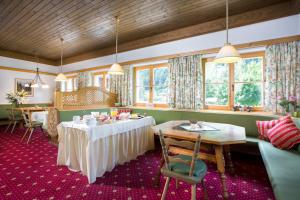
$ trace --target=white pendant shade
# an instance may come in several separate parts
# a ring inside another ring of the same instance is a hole
[[[61,63],[60,70],[61,72],[56,76],[55,81],[58,82],[63,82],[67,81],[67,77],[62,73],[63,69],[63,40],[64,42],[63,38],[59,39],[61,40]]]
[[[31,85],[31,88],[38,88],[40,86],[36,83],[35,83]]]
[[[55,81],[59,82],[63,82],[68,80],[67,79],[66,76],[62,73],[60,73],[56,76]]]
[[[214,62],[219,63],[232,63],[237,62],[241,59],[240,56],[240,55],[237,50],[233,46],[229,44],[225,44],[220,50],[215,58]]]
[[[115,75],[123,75],[124,73],[124,71],[121,65],[117,63],[114,63],[111,67],[108,72],[108,74]]]
[[[216,57],[215,58],[214,62],[219,63],[225,63],[223,64],[233,63],[238,61],[242,58],[240,58],[240,54],[238,52],[228,41],[229,34],[228,31],[228,26],[229,16],[228,12],[229,8],[228,0],[226,0],[226,42],[224,46],[220,49]]]
[[[120,18],[116,17],[116,52],[115,57],[116,55],[115,60],[116,58],[115,62],[110,68],[108,72],[108,74],[115,75],[123,75],[124,73],[124,71],[122,67],[118,62],[118,27],[119,19]]]

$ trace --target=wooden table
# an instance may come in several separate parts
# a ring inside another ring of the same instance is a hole
[[[228,124],[214,123],[204,122],[209,125],[219,130],[214,131],[202,131],[201,133],[195,132],[191,132],[178,128],[173,128],[178,126],[183,123],[190,123],[186,120],[181,120],[179,121],[170,121],[153,127],[155,134],[159,134],[159,130],[162,130],[163,134],[169,137],[181,140],[186,140],[195,141],[197,135],[200,134],[201,136],[201,150],[204,150],[206,152],[200,154],[200,158],[209,162],[216,163],[218,172],[220,173],[221,182],[223,191],[223,197],[228,200],[228,194],[226,182],[225,169],[225,163],[224,154],[229,167],[233,170],[233,166],[230,153],[230,145],[237,144],[246,143],[245,128]],[[173,153],[185,154],[189,155],[191,153],[178,148],[174,148],[169,150]],[[160,170],[159,170],[156,177],[155,182],[156,185],[159,185]],[[161,164],[161,168],[165,162],[162,157]]]
[[[18,111],[22,112],[22,110],[27,111],[29,115],[30,120],[31,122],[31,117],[33,112],[39,112],[44,111],[48,108],[46,107],[20,107],[16,108],[12,108],[16,111]]]

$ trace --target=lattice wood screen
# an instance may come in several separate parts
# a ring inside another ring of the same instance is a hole
[[[85,88],[81,88],[76,91],[68,92],[64,92],[56,91],[55,94],[55,101],[54,103],[56,108],[61,109],[75,109],[94,108],[106,106],[114,106],[117,100],[117,94],[112,93],[107,91],[105,91],[98,87],[87,87]]]

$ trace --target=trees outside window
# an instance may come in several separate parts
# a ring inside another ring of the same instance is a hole
[[[233,105],[252,106],[259,110],[263,105],[263,56],[262,52],[257,54],[253,54],[245,55],[242,60],[236,63],[232,64],[218,64],[213,62],[209,60],[205,63],[204,67],[205,73],[205,102],[206,108],[211,109],[231,109]]]
[[[168,89],[169,85],[168,76],[169,71],[167,65],[168,64],[161,64],[157,65],[138,67],[135,68],[135,99],[136,105],[140,105],[143,106],[150,103],[155,106],[159,106],[163,107],[167,106],[168,100]]]

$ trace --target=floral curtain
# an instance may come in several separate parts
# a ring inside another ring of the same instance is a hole
[[[201,55],[193,55],[189,56],[173,58],[168,61],[170,67],[169,76],[170,83],[169,88],[169,105],[171,108],[188,109],[198,109],[203,107],[202,100],[202,90],[203,92],[202,83],[202,68]]]
[[[274,113],[282,112],[278,103],[280,99],[288,99],[295,96],[298,106],[300,102],[300,41],[293,41],[295,42],[284,43],[267,46],[266,51],[266,65],[265,72],[266,76],[265,91],[265,99],[264,104],[266,111],[271,111]]]
[[[109,87],[111,92],[114,93],[118,94],[118,102],[121,103],[122,106],[128,106],[133,104],[133,96],[132,92],[133,88],[133,68],[130,66],[125,66],[123,67],[124,71],[124,75],[110,75]]]

